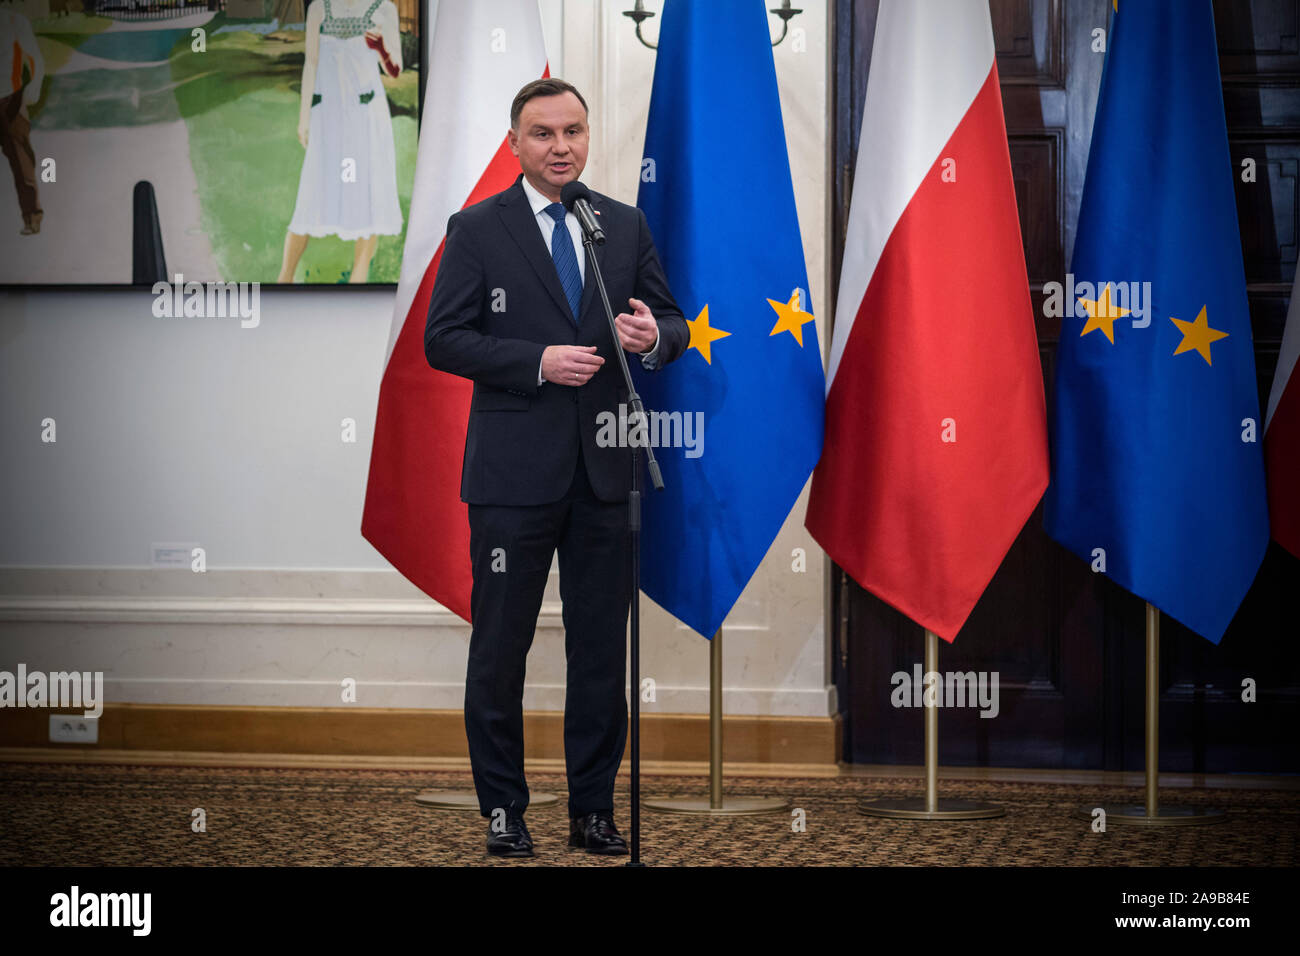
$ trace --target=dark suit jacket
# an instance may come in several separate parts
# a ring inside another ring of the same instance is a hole
[[[553,262],[521,183],[522,175],[511,188],[454,214],[449,220],[443,253],[430,302],[425,337],[425,354],[431,367],[474,380],[462,472],[461,499],[471,504],[528,505],[556,502],[569,490],[580,444],[592,490],[603,501],[626,500],[631,484],[631,448],[596,446],[599,412],[614,412],[628,397],[614,349],[619,348],[609,328],[589,262],[586,267],[579,328],[574,323]],[[628,298],[643,299],[657,320],[660,337],[657,368],[677,359],[689,343],[689,329],[672,297],[642,211],[592,191],[592,201],[607,239],[596,251],[614,313],[629,311]],[[606,362],[587,384],[576,388],[538,380],[542,352],[547,345],[595,345]],[[638,355],[627,354],[629,363],[642,361]]]

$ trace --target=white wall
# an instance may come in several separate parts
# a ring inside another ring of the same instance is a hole
[[[375,568],[383,565],[358,532],[378,383],[393,308],[389,290],[262,290],[260,326],[242,329],[237,318],[155,318],[148,291],[6,293],[0,301],[4,313],[0,370],[4,396],[0,419],[6,462],[0,481],[0,565],[148,566],[153,542],[194,542],[206,548],[209,566],[228,568]],[[356,418],[359,436],[354,444],[341,442],[341,419]],[[41,423],[48,416],[56,421],[57,443],[41,442]]]
[[[389,290],[306,289],[262,292],[260,326],[244,330],[235,319],[157,319],[147,292],[0,292],[0,502],[0,667],[103,669],[110,700],[199,704],[338,705],[341,677],[358,680],[360,706],[460,707],[468,627],[405,582],[359,535],[373,416],[393,303]],[[833,711],[822,625],[822,553],[803,529],[804,497],[724,628],[726,712],[823,716]],[[595,188],[633,202],[655,55],[637,43],[620,4],[542,0],[552,72],[579,85],[592,104],[593,144],[585,180]],[[793,25],[805,32],[776,49],[776,59],[814,310],[823,342],[827,25],[824,4],[809,3]],[[642,674],[656,678],[659,699],[647,712],[702,712],[707,709],[708,643],[645,601]],[[557,589],[553,578],[529,663],[528,708],[562,710],[564,661]],[[154,542],[196,543],[207,549],[208,573],[150,567]],[[41,420],[56,419],[58,443],[40,441]],[[791,572],[791,550],[808,550],[807,572]],[[357,442],[340,440],[342,418],[356,419]]]

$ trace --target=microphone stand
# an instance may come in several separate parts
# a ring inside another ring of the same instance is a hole
[[[639,650],[639,535],[641,523],[640,461],[637,442],[631,441],[632,465],[631,487],[628,498],[628,519],[631,559],[630,651],[631,687],[630,746],[631,753],[630,810],[630,858],[627,866],[644,867],[640,859],[640,790],[639,771],[640,749],[639,715],[640,675]],[[594,249],[595,243],[584,223],[583,242],[587,255],[587,263],[595,277],[623,377],[628,389],[631,412],[628,419],[630,423],[643,422],[648,466],[655,491],[661,491],[664,487],[661,471],[649,441],[649,422],[641,399],[634,386],[624,351],[619,340],[615,319]]]

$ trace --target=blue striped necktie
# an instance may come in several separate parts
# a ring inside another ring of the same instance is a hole
[[[566,209],[562,204],[557,202],[545,207],[545,211],[555,220],[551,243],[551,254],[562,286],[570,306],[574,324],[578,324],[583,287],[582,278],[571,236],[565,223]]]

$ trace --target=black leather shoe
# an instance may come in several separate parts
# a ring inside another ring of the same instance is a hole
[[[503,832],[495,832],[491,824],[489,826],[486,848],[489,855],[510,858],[534,857],[533,842],[521,815],[507,814]]]
[[[576,848],[585,848],[589,853],[611,855],[626,855],[629,851],[626,842],[615,827],[612,811],[595,811],[595,812],[571,818],[569,846]]]

